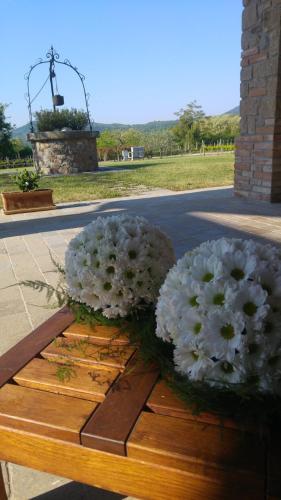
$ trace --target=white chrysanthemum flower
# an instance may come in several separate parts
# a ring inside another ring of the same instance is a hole
[[[218,309],[218,306],[231,308],[236,296],[237,292],[237,285],[228,280],[219,279],[212,282],[208,283],[203,287],[202,286],[199,295],[198,293],[197,302],[198,304],[205,308],[208,308],[210,312],[213,309]]]
[[[208,354],[210,358],[214,357],[220,360],[225,360],[229,362],[233,362],[237,353],[241,351],[245,342],[245,336],[243,333],[245,327],[245,323],[243,319],[243,315],[239,312],[226,311],[222,309],[216,311],[212,311],[208,316],[207,326],[205,330],[205,335],[200,341],[200,345]]]
[[[229,384],[240,384],[246,381],[246,373],[243,364],[236,359],[235,361],[231,363],[227,361],[219,361],[214,364],[211,371],[207,375],[205,379],[211,386],[217,386],[222,387]]]
[[[234,309],[242,312],[246,321],[255,326],[255,328],[260,329],[263,321],[269,313],[270,308],[269,304],[266,303],[268,295],[266,291],[258,284],[255,284],[251,282],[244,281],[239,283],[239,289],[236,295],[233,306],[234,306]]]
[[[163,339],[174,343],[176,369],[181,373],[187,375],[193,380],[204,380],[211,385],[218,385],[242,383],[248,380],[256,380],[261,391],[281,392],[278,385],[281,380],[281,252],[279,248],[249,240],[231,239],[222,238],[214,241],[208,241],[184,255],[170,271],[161,289],[156,311],[157,321],[157,335]]]
[[[157,228],[151,225],[144,218],[126,215],[103,218],[100,217],[83,229],[69,244],[65,258],[66,281],[69,294],[73,299],[86,304],[95,310],[101,310],[104,316],[111,318],[128,316],[132,309],[155,303],[161,286],[168,271],[175,261],[172,245],[168,237]]]
[[[175,364],[179,372],[184,375],[188,375],[191,380],[203,380],[206,375],[213,368],[214,362],[207,357],[203,350],[200,349],[194,345],[190,344],[175,348],[174,355]]]

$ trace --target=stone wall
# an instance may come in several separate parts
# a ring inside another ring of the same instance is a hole
[[[241,96],[240,111],[241,118],[240,135],[236,142],[235,177],[235,191],[237,195],[267,201],[281,201],[281,65],[280,38],[281,0],[243,0],[244,6],[242,24],[241,86],[240,91]]]
[[[52,132],[41,132],[32,134],[28,134],[28,140],[31,141],[34,160],[36,167],[46,174],[64,174],[93,171],[98,168],[97,152],[96,143],[96,139],[99,135],[99,132],[79,131],[71,131],[59,132],[56,131]]]

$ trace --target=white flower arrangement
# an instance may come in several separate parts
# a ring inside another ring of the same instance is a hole
[[[149,304],[155,304],[162,284],[168,271],[175,262],[172,244],[166,235],[142,217],[123,215],[104,218],[100,217],[83,229],[75,238],[70,241],[65,257],[65,270],[68,293],[71,298],[87,305],[96,311],[101,310],[103,315],[108,318],[125,317],[135,308],[139,308]]]
[[[205,242],[192,251],[185,254],[169,272],[165,281],[161,288],[156,312],[157,318],[157,335],[166,341],[172,341],[174,345],[174,360],[176,370],[194,381],[204,381],[210,385],[220,387],[256,381],[258,389],[262,392],[281,393],[281,250],[275,247],[258,243],[252,240],[224,239]]]

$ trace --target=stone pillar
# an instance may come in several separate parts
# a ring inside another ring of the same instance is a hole
[[[53,131],[47,132],[30,133],[27,137],[32,145],[34,162],[37,169],[46,174],[65,174],[83,172],[87,172],[97,170],[98,166],[96,140],[100,132],[78,131]]]
[[[240,130],[240,135],[236,142],[235,175],[235,194],[247,198],[275,202],[281,202],[281,47],[280,43],[281,21],[281,0],[243,0],[244,8],[243,12],[242,25],[241,91],[240,113],[241,117]]]

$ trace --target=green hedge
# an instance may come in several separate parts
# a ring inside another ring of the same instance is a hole
[[[33,159],[31,158],[27,158],[29,159],[20,159],[10,160],[12,159],[4,160],[0,160],[0,169],[6,169],[24,167],[33,167]]]
[[[213,152],[228,151],[234,151],[235,147],[235,145],[233,144],[217,144],[215,145],[208,145],[202,146],[202,150],[204,148],[205,151],[211,151],[209,152],[215,151]]]
[[[88,123],[88,118],[86,112],[72,108],[73,109],[66,109],[53,111],[47,110],[43,110],[35,113],[37,124],[37,129],[39,132],[59,130],[63,128],[68,128],[72,130],[81,130],[85,129]]]

